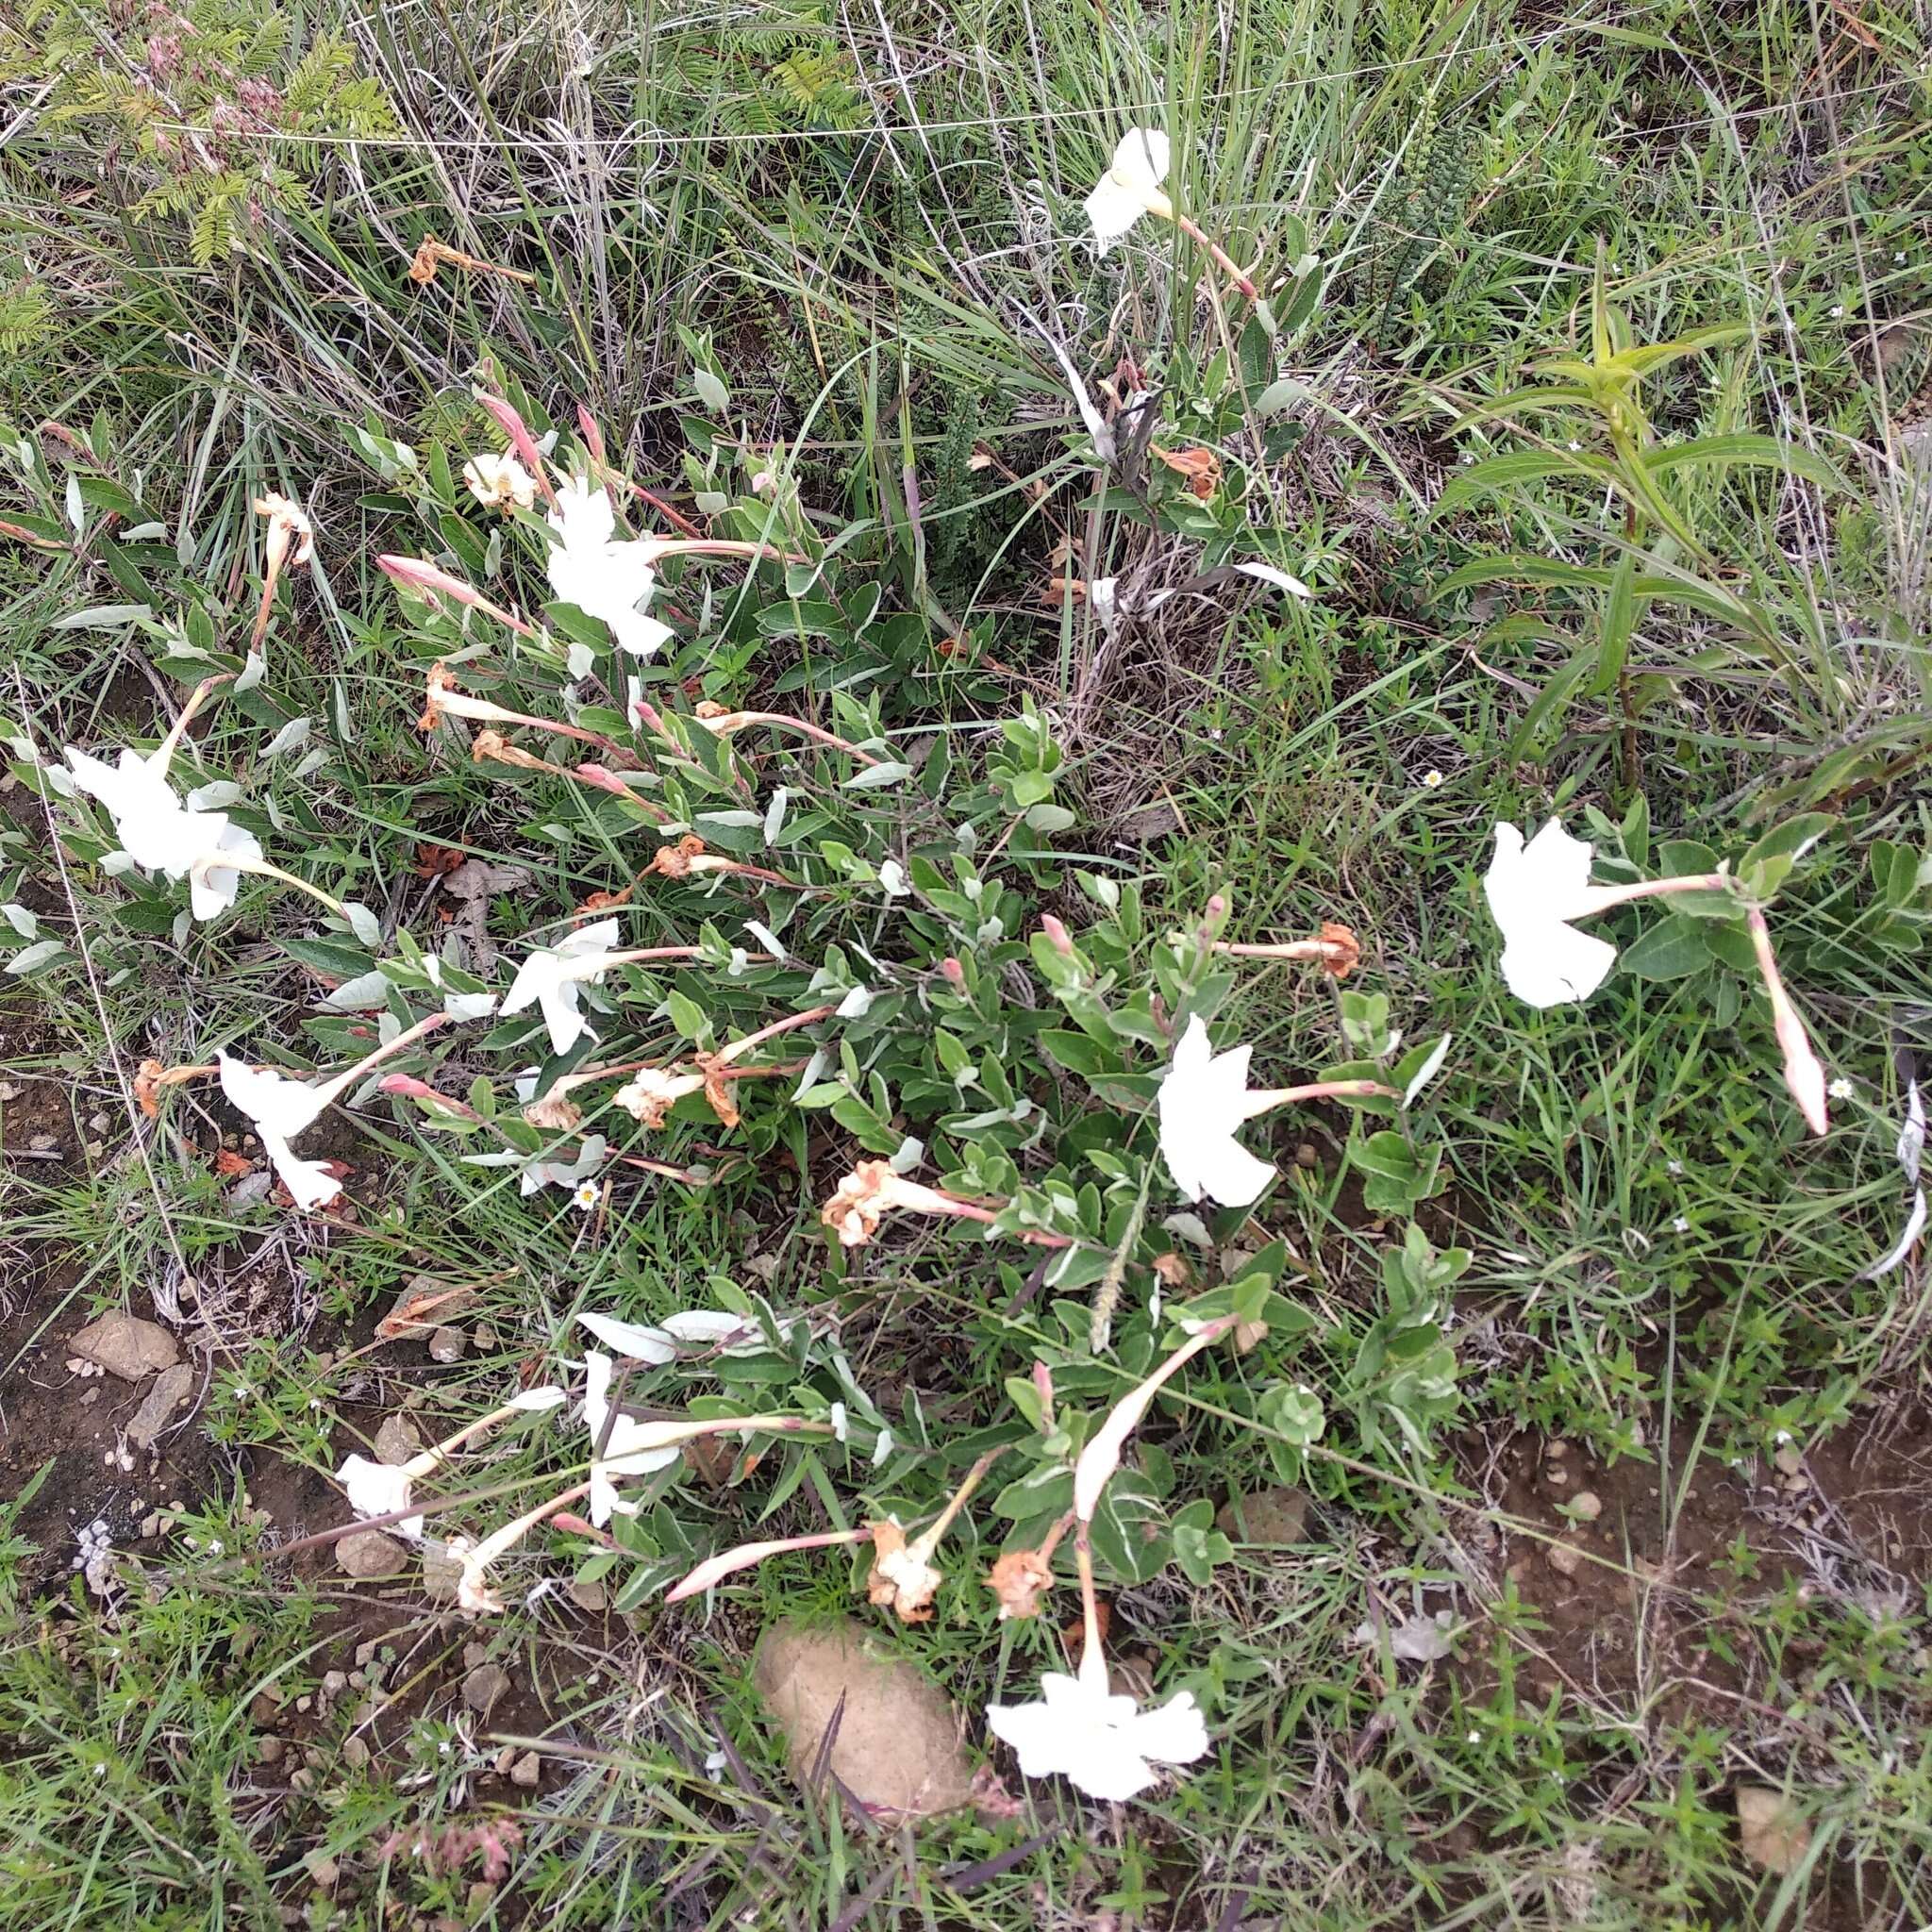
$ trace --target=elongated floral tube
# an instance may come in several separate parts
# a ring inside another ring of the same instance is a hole
[[[1782,1053],[1784,1081],[1812,1133],[1822,1136],[1828,1131],[1827,1083],[1824,1070],[1811,1048],[1804,1024],[1785,989],[1774,955],[1768,925],[1759,908],[1747,908],[1746,921],[1757,964],[1773,1011],[1774,1032]]]
[[[1143,1418],[1157,1392],[1185,1363],[1209,1346],[1235,1325],[1238,1318],[1231,1314],[1206,1323],[1149,1376],[1117,1404],[1076,1460],[1074,1472],[1074,1508],[1082,1527],[1091,1521],[1108,1481],[1118,1468],[1124,1444]]]
[[[870,1525],[855,1529],[749,1542],[718,1554],[703,1561],[667,1591],[663,1601],[669,1606],[708,1591],[727,1576],[758,1564],[774,1556],[803,1550],[841,1546],[871,1541],[874,1532]]]

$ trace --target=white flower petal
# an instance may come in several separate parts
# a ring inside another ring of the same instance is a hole
[[[1159,1089],[1157,1101],[1161,1154],[1176,1185],[1191,1200],[1207,1195],[1224,1206],[1249,1206],[1274,1179],[1276,1170],[1243,1148],[1235,1138],[1236,1131],[1253,1113],[1245,1081],[1252,1048],[1243,1043],[1217,1057],[1212,1054],[1204,1022],[1196,1014],[1176,1046],[1173,1063]]]
[[[1904,1229],[1894,1248],[1862,1273],[1860,1279],[1874,1280],[1897,1268],[1924,1231],[1928,1213],[1927,1198],[1923,1189],[1915,1191],[1912,1208]]]
[[[1605,979],[1616,958],[1616,947],[1565,923],[1589,908],[1591,847],[1566,833],[1557,820],[1551,819],[1526,846],[1517,826],[1502,823],[1494,827],[1495,851],[1483,883],[1492,919],[1506,941],[1500,967],[1510,991],[1527,1004],[1541,1008],[1588,998]]]
[[[605,1315],[580,1312],[576,1319],[601,1341],[619,1354],[653,1365],[668,1364],[675,1359],[677,1351],[675,1340],[661,1328],[629,1322]]]

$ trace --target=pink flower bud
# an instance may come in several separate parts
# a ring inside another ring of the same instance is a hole
[[[473,391],[474,399],[498,425],[509,439],[518,457],[546,497],[554,500],[554,493],[545,473],[542,456],[527,426],[514,408],[505,400],[478,388]]]
[[[1050,913],[1041,914],[1041,925],[1051,944],[1063,957],[1072,958],[1074,955],[1074,946],[1061,920]]]
[[[961,962],[956,958],[948,956],[941,963],[941,972],[947,983],[957,991],[963,991],[965,987],[965,974]]]

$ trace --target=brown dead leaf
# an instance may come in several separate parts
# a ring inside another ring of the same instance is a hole
[[[412,870],[417,876],[426,879],[442,875],[455,871],[465,862],[466,856],[458,850],[427,842],[418,842],[415,848],[416,862]]]
[[[216,1151],[213,1163],[215,1173],[227,1180],[241,1178],[255,1172],[255,1162],[237,1150],[223,1148]]]

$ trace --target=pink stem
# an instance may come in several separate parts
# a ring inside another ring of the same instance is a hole
[[[1347,1079],[1319,1082],[1289,1089],[1257,1091],[1248,1096],[1248,1117],[1253,1118],[1263,1112],[1281,1106],[1327,1098],[1402,1097],[1400,1091],[1369,1079]]]
[[[1646,880],[1624,885],[1590,887],[1586,890],[1579,908],[1572,910],[1566,916],[1573,919],[1588,917],[1622,905],[1644,899],[1690,891],[1730,891],[1736,881],[1724,874],[1713,874]]]
[[[1251,279],[1226,253],[1223,247],[1205,234],[1191,217],[1176,212],[1172,217],[1176,226],[1201,245],[1251,302],[1259,302],[1258,291]]]

